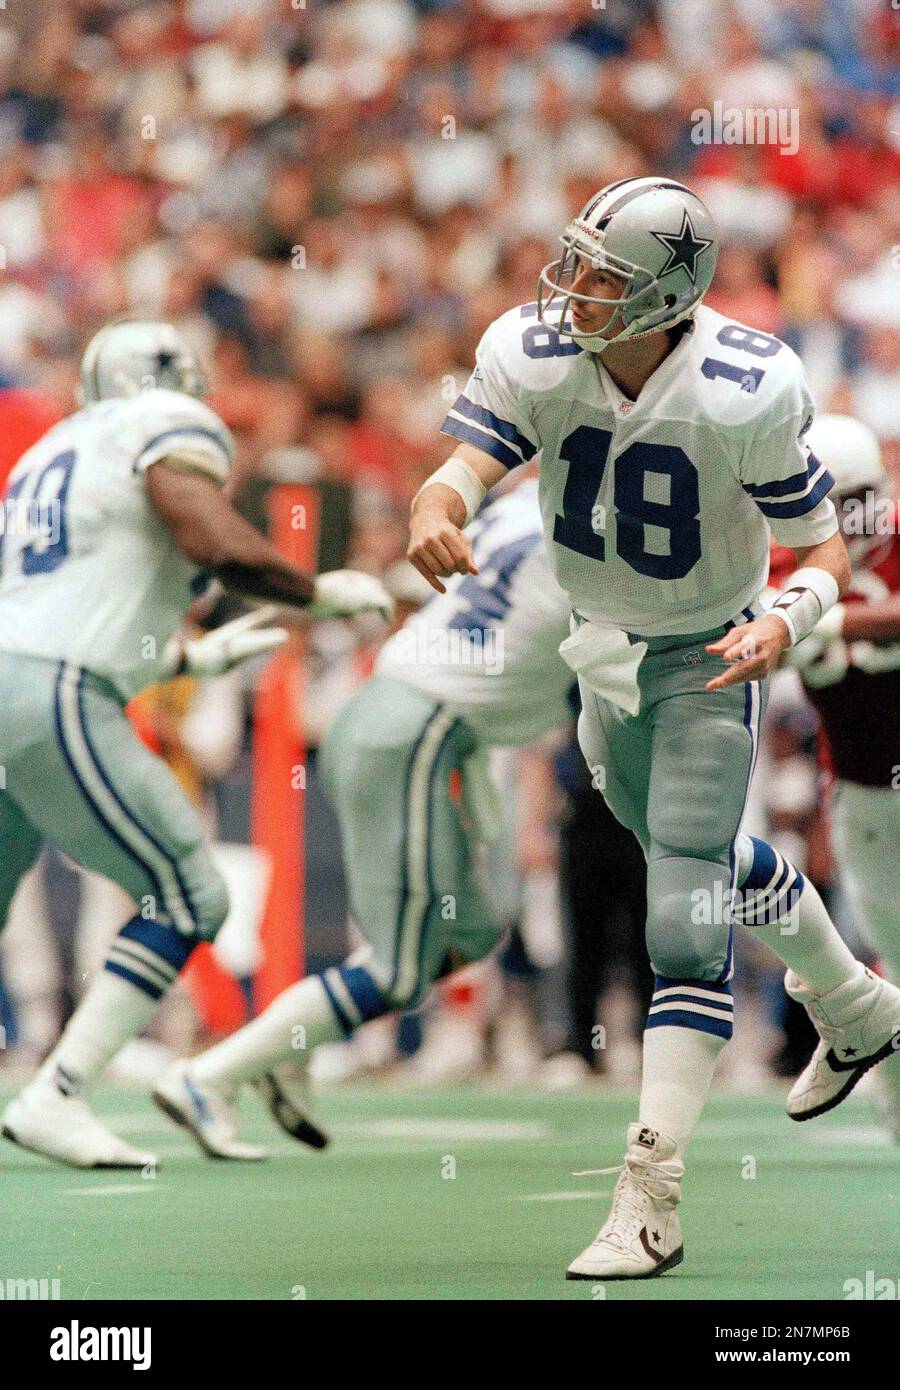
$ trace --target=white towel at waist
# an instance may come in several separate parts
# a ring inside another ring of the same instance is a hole
[[[618,705],[629,714],[637,715],[640,705],[640,692],[638,684],[638,670],[649,645],[644,640],[631,644],[626,633],[613,624],[573,617],[571,635],[562,642],[558,651],[571,670],[593,690],[604,698]]]

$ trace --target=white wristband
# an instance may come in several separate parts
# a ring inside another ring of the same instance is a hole
[[[817,567],[806,567],[798,570],[792,575],[787,585],[776,597],[768,613],[780,617],[787,627],[792,647],[809,634],[821,619],[838,602],[839,592],[837,582],[829,572]]]
[[[486,488],[470,465],[463,460],[453,456],[425,480],[414,499],[414,503],[429,485],[442,484],[451,488],[460,496],[466,509],[465,526],[471,521],[477,512],[487,492]]]

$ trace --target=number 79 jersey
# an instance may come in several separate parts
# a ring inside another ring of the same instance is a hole
[[[484,450],[510,469],[540,452],[540,502],[545,536],[559,582],[579,613],[647,637],[701,632],[722,625],[757,599],[767,580],[770,528],[779,542],[792,547],[814,546],[839,529],[828,495],[834,480],[802,441],[814,413],[801,362],[787,345],[703,307],[634,402],[623,396],[597,356],[539,322],[533,303],[506,312],[488,328],[479,346],[475,371],[443,423],[444,432]]]
[[[179,452],[189,454],[193,469],[222,484],[230,469],[232,442],[227,428],[213,411],[193,397],[156,388],[133,398],[108,400],[87,407],[55,426],[25,453],[12,472],[2,508],[0,539],[0,650],[72,663],[110,680],[124,702],[158,678],[164,648],[208,578],[183,553],[145,493],[145,472],[153,463]]]

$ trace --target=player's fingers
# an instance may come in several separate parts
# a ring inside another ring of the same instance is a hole
[[[442,594],[446,593],[446,587],[440,580],[431,570],[426,562],[420,558],[418,554],[410,552],[408,556],[409,561],[414,567],[423,577],[438,593]]]
[[[707,644],[705,649],[710,653],[719,654],[723,653],[738,643],[741,639],[738,629],[734,629],[725,634],[719,639],[712,643]]]
[[[446,542],[436,537],[430,537],[421,548],[434,573],[446,576],[455,572],[456,568],[456,562],[452,551]]]
[[[454,568],[459,574],[478,574],[474,563],[471,545],[466,536],[460,535],[452,541],[447,542],[448,549],[452,551],[455,563]]]
[[[453,572],[455,567],[452,556],[443,544],[440,539],[435,536],[428,536],[428,538],[419,542],[410,548],[410,558],[414,553],[429,567],[433,574],[442,576]]]
[[[707,683],[705,689],[709,692],[760,678],[766,674],[765,662],[755,660],[745,660],[731,666],[728,670]]]

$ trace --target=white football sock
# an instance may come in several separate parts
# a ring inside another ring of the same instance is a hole
[[[719,1036],[692,1028],[661,1026],[646,1029],[643,1036],[643,1065],[639,1115],[641,1123],[676,1141],[681,1159],[699,1120],[709,1092],[717,1060],[726,1040]]]
[[[753,837],[742,836],[739,841],[740,870],[739,875],[740,892],[733,913],[734,920],[742,924],[768,946],[814,994],[827,994],[859,972],[861,967],[838,933],[814,885],[768,844]]]
[[[793,910],[776,923],[768,926],[755,926],[748,923],[749,930],[767,945],[799,978],[814,993],[824,996],[860,971],[860,965],[840,936],[829,915],[815,886],[807,878]]]
[[[323,1043],[342,1040],[346,1034],[332,1007],[320,976],[313,975],[288,988],[258,1017],[223,1041],[192,1060],[190,1071],[200,1081],[238,1083],[252,1080],[267,1073],[273,1066],[286,1061],[308,1061],[313,1049]]]
[[[79,1092],[96,1083],[109,1063],[124,1044],[142,1032],[156,1011],[159,1001],[119,976],[103,968],[90,984],[82,1001],[66,1026],[57,1044],[40,1068],[39,1079],[51,1081],[65,1091]]]

